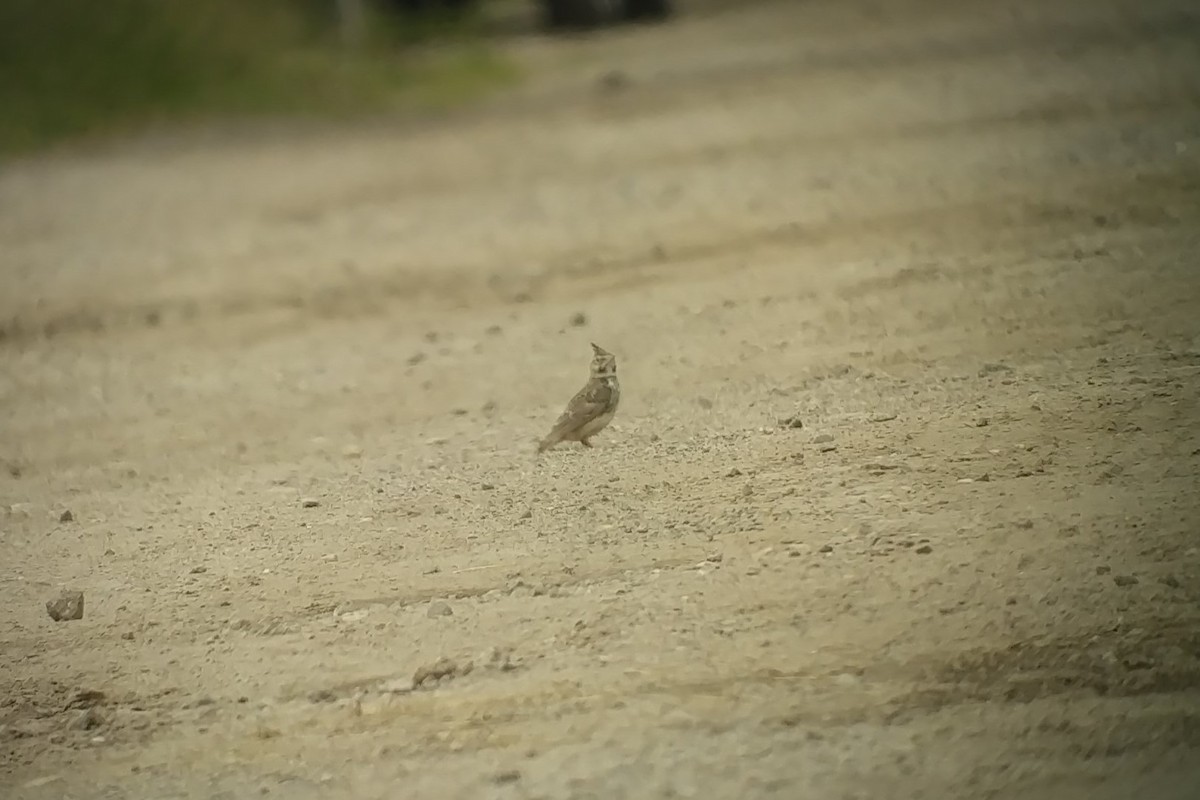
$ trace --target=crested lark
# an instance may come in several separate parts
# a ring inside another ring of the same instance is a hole
[[[591,447],[589,439],[607,426],[614,416],[620,400],[620,390],[616,372],[616,357],[593,343],[592,347],[594,354],[590,367],[590,377],[587,383],[570,401],[547,435],[538,443],[537,452],[541,453],[563,441],[577,441],[585,447]]]

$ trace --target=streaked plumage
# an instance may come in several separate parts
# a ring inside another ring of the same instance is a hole
[[[614,355],[592,343],[594,355],[590,368],[590,377],[587,383],[570,401],[549,432],[538,444],[537,452],[541,453],[563,441],[577,441],[585,447],[591,447],[589,439],[606,427],[615,415],[620,399],[620,389],[616,373],[616,360]]]

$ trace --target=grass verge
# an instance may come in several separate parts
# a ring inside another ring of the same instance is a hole
[[[3,0],[0,4],[0,153],[25,152],[79,137],[120,133],[146,125],[224,116],[336,116],[458,104],[516,80],[516,69],[484,46],[477,34],[478,17],[469,13],[452,18],[415,20],[368,13],[363,38],[356,48],[341,45],[333,0]],[[431,44],[439,48],[437,59],[415,58],[415,51]]]

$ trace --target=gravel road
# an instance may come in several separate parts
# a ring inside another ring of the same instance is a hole
[[[688,5],[674,22],[563,39],[514,32],[500,43],[531,77],[517,90],[433,120],[166,135],[10,163],[0,173],[0,793],[7,798],[698,798],[1195,800],[1200,790],[1200,12],[1183,0],[824,1]],[[534,445],[586,377],[591,341],[617,354],[623,406],[591,450],[570,444],[535,457]],[[53,622],[45,607],[63,588],[85,593],[84,618]]]

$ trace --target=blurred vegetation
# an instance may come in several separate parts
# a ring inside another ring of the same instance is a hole
[[[355,48],[343,45],[336,0],[0,0],[0,153],[27,150],[80,135],[124,131],[149,123],[222,115],[255,116],[288,114],[329,115],[457,103],[516,78],[514,69],[482,45],[477,12],[438,16],[385,13],[381,5],[369,3],[361,42]],[[413,57],[416,44],[439,44],[438,58]]]

